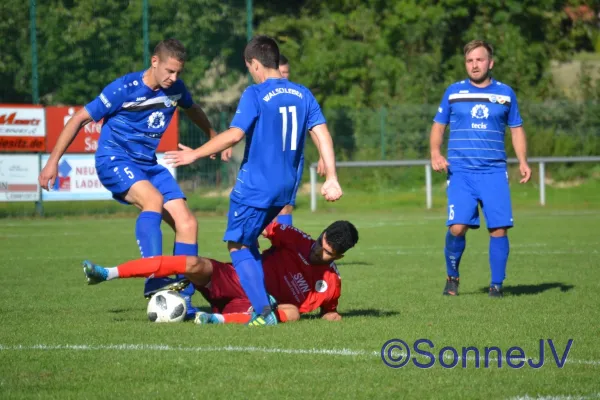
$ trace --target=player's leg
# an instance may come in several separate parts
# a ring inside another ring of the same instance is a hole
[[[165,277],[170,275],[181,274],[194,285],[197,287],[205,287],[211,281],[213,273],[213,265],[216,261],[201,257],[195,256],[156,256],[158,257],[136,259],[126,262],[115,267],[110,267],[106,268],[87,260],[83,262],[83,269],[89,284],[96,284],[108,280],[128,278],[136,278],[153,276],[160,277]]]
[[[506,276],[506,271],[510,248],[509,240],[507,234],[508,229],[513,226],[513,220],[511,200],[507,173],[501,171],[500,173],[482,174],[480,182],[480,189],[482,200],[482,208],[490,235],[489,250],[489,259],[491,275],[489,295],[492,297],[502,297],[502,286]]]
[[[293,212],[294,206],[290,204],[284,206],[279,214],[276,219],[277,223],[292,226],[293,224],[293,218],[292,214]]]
[[[448,216],[447,223],[448,229],[446,233],[444,252],[446,264],[447,279],[443,294],[446,295],[458,295],[459,277],[459,268],[462,257],[466,247],[466,233],[469,227],[477,228],[479,225],[478,204],[476,194],[470,181],[469,174],[455,173],[450,173],[448,176],[447,188],[448,206]]]
[[[172,227],[175,232],[175,240],[173,250],[173,255],[184,255],[193,256],[198,255],[197,234],[197,220],[187,205],[184,193],[180,188],[176,180],[166,168],[160,165],[152,167],[149,173],[151,181],[156,188],[160,191],[164,198],[163,215],[163,219]],[[194,286],[190,285],[180,292],[186,300],[188,312],[188,318],[192,318],[197,310],[192,306],[191,297],[194,293]],[[147,288],[164,285],[164,282],[158,281],[151,281],[146,284]],[[183,275],[178,275],[177,279],[183,279]]]
[[[247,324],[253,319],[253,313],[249,311],[250,303],[244,295],[244,298],[234,298],[227,302],[219,313],[197,313],[194,323],[202,325],[205,324]],[[300,315],[297,307],[290,304],[278,305],[275,314],[278,322],[290,322],[300,320]]]
[[[233,264],[239,278],[240,283],[258,316],[268,320],[268,324],[277,324],[271,308],[264,283],[264,277],[261,256],[256,244],[259,236],[268,223],[272,221],[280,211],[282,207],[273,207],[266,209],[261,209],[239,204],[232,199],[230,205],[227,228],[223,240],[228,242],[228,246]]]
[[[208,324],[235,323],[245,323],[249,322],[252,316],[249,312],[251,304],[240,283],[239,278],[232,264],[228,263],[223,263],[212,259],[208,259],[211,263],[212,272],[210,282],[198,289],[211,305],[212,309],[212,313],[199,312],[196,314],[194,322],[197,324]],[[224,314],[232,314],[235,321],[226,319]]]
[[[106,189],[113,193],[113,198],[122,203],[136,205],[141,211],[136,221],[135,232],[137,241],[142,257],[150,257],[162,254],[162,234],[160,226],[162,218],[163,197],[159,191],[152,185],[146,172],[132,161],[119,158],[112,158],[105,157],[96,161],[96,169],[99,179]]]
[[[292,214],[294,209],[296,205],[296,201],[297,193],[301,183],[304,166],[304,155],[302,155],[298,168],[297,173],[297,177],[296,184],[293,191],[292,198],[289,204],[283,207],[283,208],[277,217],[277,223],[282,224],[293,226],[293,218]]]

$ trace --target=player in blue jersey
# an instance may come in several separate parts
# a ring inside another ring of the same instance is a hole
[[[291,200],[297,180],[298,166],[302,155],[307,130],[312,130],[319,143],[318,149],[326,167],[326,179],[321,191],[327,201],[335,201],[343,195],[337,179],[332,139],[317,101],[308,89],[283,78],[278,69],[279,51],[276,41],[266,36],[256,36],[248,43],[244,51],[246,65],[256,84],[246,89],[241,98],[235,115],[229,129],[195,150],[181,145],[182,151],[167,152],[166,157],[173,166],[185,165],[228,148],[246,137],[245,155],[234,187],[231,193],[227,227],[223,240],[227,242],[233,264],[245,292],[257,314],[251,321],[250,325],[276,325],[276,319],[271,309],[265,289],[263,272],[257,240],[263,230]]]
[[[165,220],[175,231],[174,255],[197,255],[197,221],[187,205],[185,196],[175,179],[167,169],[157,163],[156,149],[177,107],[182,107],[187,116],[206,133],[213,138],[216,134],[201,107],[193,102],[192,98],[179,76],[183,69],[186,57],[185,47],[176,39],[168,39],[161,42],[156,46],[149,69],[128,74],[117,79],[104,88],[100,95],[75,114],[65,126],[39,178],[40,185],[47,190],[51,189],[56,181],[58,162],[82,126],[92,121],[104,120],[95,158],[97,174],[104,187],[109,190],[117,201],[134,205],[141,210],[135,226],[135,234],[142,257],[162,256],[162,245],[161,220]],[[159,280],[147,280],[144,291],[146,296],[158,286],[165,285]],[[193,291],[186,294],[188,302]]]
[[[502,285],[505,278],[509,250],[508,229],[513,226],[513,220],[504,139],[506,127],[510,129],[513,147],[519,162],[519,168],[522,178],[520,182],[525,183],[530,179],[531,171],[527,161],[526,137],[515,94],[510,87],[491,78],[491,71],[494,65],[492,47],[483,40],[470,41],[464,48],[465,64],[469,79],[450,85],[443,96],[431,130],[430,139],[432,168],[437,172],[445,171],[448,175],[448,214],[445,252],[447,279],[443,295],[458,295],[460,261],[466,246],[466,233],[469,228],[476,229],[480,226],[478,206],[483,210],[490,237],[489,248],[489,259],[491,274],[489,297],[502,297]],[[446,125],[450,125],[447,160],[440,152]]]
[[[291,202],[283,208],[277,217],[277,223],[293,226],[293,211],[296,205],[296,196],[301,183],[304,167],[304,155],[303,153],[298,167],[297,180],[292,197]],[[290,71],[290,67],[288,59],[284,55],[280,54],[279,65],[279,70],[283,78],[289,79]],[[319,159],[317,171],[318,175],[324,176],[324,171],[323,160]],[[314,142],[316,138],[310,130],[309,132]]]

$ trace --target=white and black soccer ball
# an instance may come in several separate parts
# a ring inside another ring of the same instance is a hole
[[[162,323],[167,322],[179,322],[184,320],[187,310],[187,306],[185,300],[178,292],[171,290],[163,290],[153,295],[149,301],[147,308],[147,313],[148,319],[152,322]]]

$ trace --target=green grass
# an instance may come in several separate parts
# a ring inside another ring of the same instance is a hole
[[[108,266],[137,257],[133,217],[38,219],[5,219],[0,221],[0,394],[1,399],[30,398],[78,399],[85,398],[159,398],[164,397],[209,399],[250,398],[440,398],[457,399],[508,398],[519,396],[592,396],[600,392],[600,348],[598,344],[600,312],[600,241],[598,234],[600,212],[593,188],[577,191],[567,195],[555,193],[557,206],[535,207],[535,196],[515,206],[516,228],[510,232],[511,248],[505,299],[489,299],[485,291],[489,276],[487,249],[489,243],[484,230],[470,232],[462,265],[461,297],[442,297],[445,272],[443,264],[444,218],[442,193],[436,201],[437,209],[429,211],[402,205],[406,199],[399,195],[358,197],[369,204],[357,204],[354,211],[343,201],[337,209],[322,207],[321,212],[313,215],[301,209],[295,216],[296,225],[314,235],[335,219],[348,219],[358,225],[360,242],[339,264],[344,283],[339,311],[344,321],[332,323],[309,316],[296,323],[254,330],[243,326],[196,326],[192,323],[152,324],[146,320],[141,278],[117,281],[87,287],[79,264],[85,257]],[[537,361],[539,339],[554,339],[560,354],[569,338],[575,340],[565,368],[557,368],[546,346],[546,363],[541,369],[497,367],[475,369],[473,359],[467,362],[468,368],[443,369],[439,364],[425,371],[410,364],[398,370],[386,367],[377,354],[384,342],[395,337],[410,343],[423,337],[435,342],[435,352],[445,346],[498,346],[505,351],[519,345]],[[228,260],[221,238],[225,223],[224,216],[199,216],[201,255]],[[164,247],[170,250],[173,236],[164,226]],[[378,204],[388,204],[384,210],[374,211]],[[194,302],[204,306],[199,295]]]
[[[404,182],[404,187],[383,187],[368,192],[363,190],[344,187],[345,196],[338,202],[329,204],[318,194],[318,209],[329,213],[352,212],[376,209],[388,209],[398,207],[420,210],[424,209],[426,203],[424,182]],[[594,178],[582,181],[573,186],[561,187],[546,185],[546,204],[550,207],[564,209],[576,208],[580,209],[595,208],[600,204],[600,179]],[[137,210],[134,206],[126,206],[112,200],[100,201],[44,202],[44,216],[52,217],[79,216],[83,215],[104,218],[115,215],[135,217]],[[209,189],[200,189],[187,194],[189,207],[197,213],[206,214],[226,215],[229,204],[227,196],[205,196]],[[511,196],[515,209],[539,206],[540,199],[538,182],[535,176],[530,183],[523,185],[516,182],[511,182]],[[35,203],[0,203],[0,218],[15,217],[19,218],[36,216]],[[445,178],[442,174],[433,174],[432,193],[434,212],[442,210],[446,207]],[[297,208],[301,211],[310,210],[310,193],[301,191],[297,199]]]

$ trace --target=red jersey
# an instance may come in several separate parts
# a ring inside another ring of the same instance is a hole
[[[328,265],[311,265],[309,261],[310,253],[315,241],[308,235],[292,226],[271,223],[266,229],[268,238],[273,246],[262,253],[262,261],[267,291],[281,304],[292,304],[298,307],[300,313],[307,313],[321,307],[321,313],[336,311],[341,291],[341,280],[337,268],[333,262]]]

